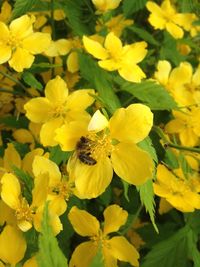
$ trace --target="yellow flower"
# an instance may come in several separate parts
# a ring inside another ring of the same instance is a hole
[[[151,25],[156,29],[161,29],[161,30],[165,29],[176,39],[182,38],[184,34],[183,27],[185,30],[189,30],[192,26],[192,21],[193,23],[195,14],[186,13],[180,14],[182,13],[177,13],[177,12],[174,6],[173,7],[169,0],[164,0],[161,5],[162,6],[159,6],[155,3],[151,1],[148,1],[146,5],[147,8],[151,13],[148,19]]]
[[[147,53],[146,47],[147,43],[143,41],[134,43],[129,45],[122,46],[121,40],[111,32],[105,37],[104,47],[99,43],[85,36],[83,38],[83,42],[84,46],[88,53],[92,54],[95,58],[99,59],[98,63],[100,67],[109,71],[113,71],[118,70],[120,76],[129,81],[134,82],[140,82],[142,78],[144,78],[147,76],[145,74],[137,64],[143,60]]]
[[[101,249],[103,255],[104,265],[106,267],[117,266],[117,260],[122,261],[129,262],[133,266],[139,266],[138,257],[139,259],[139,254],[135,248],[122,236],[115,236],[111,238],[109,237],[109,233],[116,232],[119,230],[121,226],[125,224],[128,216],[128,213],[119,206],[117,205],[109,205],[104,211],[104,224],[103,229],[100,228],[100,224],[98,220],[93,216],[87,212],[79,209],[75,206],[71,209],[68,215],[70,221],[73,227],[78,234],[84,237],[88,236],[91,240],[80,244],[75,250],[72,255],[69,266],[70,267],[76,266],[77,267],[88,267],[95,256],[99,248]]]
[[[49,209],[59,215],[59,216],[65,212],[67,208],[67,203],[70,197],[74,192],[74,181],[65,175],[62,176],[57,165],[53,162],[46,158],[41,156],[36,156],[33,163],[33,172],[36,179],[39,175],[43,174],[47,176],[48,177],[47,192],[48,190],[47,198],[50,202],[49,205]]]
[[[93,3],[98,11],[97,13],[103,13],[109,10],[111,10],[116,9],[119,5],[121,1],[122,0],[92,0]]]
[[[65,121],[77,120],[77,118],[83,118],[88,117],[88,113],[84,110],[94,102],[94,98],[89,95],[89,93],[94,94],[94,90],[90,89],[77,90],[70,94],[68,94],[68,89],[66,84],[64,80],[57,75],[56,78],[49,81],[45,88],[45,97],[37,97],[32,99],[23,106],[26,111],[26,115],[32,122],[39,123],[43,124],[41,128],[40,135],[40,139],[41,143],[45,146],[53,146],[58,144],[54,139],[56,129],[62,126]]]
[[[32,17],[25,15],[12,21],[9,27],[4,23],[0,21],[0,33],[1,31],[0,40],[0,64],[4,63],[8,61],[9,65],[18,72],[22,72],[26,68],[30,68],[34,60],[34,55],[44,52],[50,44],[50,39],[51,39],[49,34],[37,32],[33,32],[33,28],[32,25],[35,19]]]
[[[11,5],[6,1],[4,1],[1,7],[0,17],[0,21],[5,22],[6,22],[10,19],[12,10]]]
[[[177,175],[176,172],[173,173],[166,168],[165,166],[160,164],[157,169],[157,179],[153,186],[155,194],[166,199],[172,206],[179,210],[183,212],[192,212],[196,209],[200,209],[200,196],[196,190],[192,186],[191,182],[184,179],[182,175],[180,176]],[[177,174],[180,174],[180,171],[178,170]]]
[[[61,39],[54,41],[52,40],[50,45],[49,47],[45,52],[46,55],[51,57],[62,56],[68,54],[71,49],[71,45],[72,46],[70,41],[66,39]]]
[[[85,122],[74,122],[63,125],[57,132],[56,140],[60,143],[62,149],[68,151],[76,149],[68,164],[69,171],[75,180],[75,185],[78,191],[83,198],[93,198],[98,196],[103,193],[112,180],[113,172],[113,168],[117,175],[130,184],[139,185],[145,183],[147,179],[152,178],[153,162],[151,158],[147,152],[139,148],[136,144],[143,140],[148,134],[152,126],[153,120],[153,115],[147,106],[140,104],[133,104],[125,108],[121,108],[116,111],[109,121],[101,114],[99,110],[95,112],[89,123]]]
[[[164,60],[160,60],[157,65],[157,70],[154,75],[156,79],[160,83],[166,87],[166,88],[174,98],[177,103],[181,106],[186,106],[195,104],[200,105],[200,64],[194,72],[191,64],[187,62],[181,62],[179,66],[173,69],[172,69],[171,65],[168,61]]]
[[[8,225],[6,225],[0,235],[0,260],[1,260],[5,263],[10,264],[12,266],[16,266],[17,263],[23,259],[27,247],[25,239],[22,234],[20,230],[12,226]]]
[[[177,111],[173,111],[174,119],[173,118],[170,122],[169,121],[165,127],[166,132],[169,134],[178,134],[180,141],[183,146],[195,146],[199,144],[200,130],[199,120],[200,114],[200,109],[199,107],[197,108],[193,108],[189,110]]]

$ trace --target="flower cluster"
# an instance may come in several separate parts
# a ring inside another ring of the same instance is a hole
[[[169,260],[175,244],[185,256],[185,266],[190,266],[192,260],[197,267],[199,262],[197,247],[200,224],[194,220],[199,216],[200,204],[200,61],[199,49],[200,23],[200,6],[191,0],[191,5],[179,1],[165,0],[159,5],[156,1],[94,0],[55,1],[51,0],[43,1],[11,1],[3,0],[0,4],[0,267],[11,266],[36,267],[41,266],[66,266],[68,261],[70,267],[82,267],[103,266],[107,267],[128,266],[139,266],[141,261],[143,267],[159,265],[174,267],[180,259],[171,266]],[[172,236],[165,244],[165,236]],[[183,243],[182,231],[186,236]],[[162,233],[158,238],[156,231]],[[163,252],[166,244],[167,250]]]

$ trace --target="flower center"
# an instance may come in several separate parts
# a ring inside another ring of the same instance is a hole
[[[11,47],[12,47],[13,51],[14,50],[19,46],[21,45],[21,42],[19,38],[11,33],[10,32],[9,38],[5,40],[6,44]]]
[[[15,212],[16,217],[18,221],[23,221],[23,220],[27,221],[32,222],[33,218],[34,210],[30,207],[25,198],[23,198],[21,202],[21,205]]]
[[[72,196],[73,190],[74,185],[68,181],[64,179],[62,181],[52,188],[50,190],[50,194],[57,195],[58,195],[62,198],[68,201],[70,196],[71,194]]]
[[[76,148],[77,154],[80,161],[88,165],[94,165],[96,164],[98,160],[103,159],[110,156],[113,149],[112,139],[110,137],[105,131],[102,131],[97,133],[93,132],[92,132],[85,136],[82,136],[78,142]]]

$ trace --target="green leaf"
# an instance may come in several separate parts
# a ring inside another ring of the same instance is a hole
[[[124,195],[125,199],[129,202],[130,201],[129,198],[128,193],[129,185],[131,185],[127,182],[123,180],[121,180],[123,185],[124,191]]]
[[[12,12],[12,15],[11,20],[12,20],[27,13],[29,11],[33,9],[34,5],[36,5],[38,1],[39,0],[15,0],[14,8]]]
[[[46,203],[44,210],[41,233],[39,237],[39,252],[37,256],[38,266],[41,267],[67,267],[68,265],[67,260],[64,256],[58,245],[57,238],[53,235],[52,230],[49,224],[48,206]]]
[[[97,253],[90,264],[89,267],[101,267],[105,266],[104,263],[102,251],[102,247],[100,244],[97,252]]]
[[[187,237],[188,239],[187,238],[188,244],[188,249],[189,257],[191,257],[194,263],[194,267],[199,267],[200,265],[200,253],[198,249],[197,248],[198,236],[194,231],[193,233],[192,228],[188,233]]]
[[[124,81],[124,82],[118,80],[117,83],[119,83],[122,91],[126,91],[133,95],[135,97],[148,106],[153,110],[167,110],[176,109],[177,105],[173,98],[171,96],[163,86],[154,82],[155,81],[144,81],[140,83],[132,83]]]
[[[144,140],[138,143],[139,147],[141,148],[150,154],[151,158],[153,159],[155,163],[158,163],[158,160],[156,152],[153,146],[152,141],[150,137],[146,137]]]
[[[28,128],[28,124],[29,122],[27,118],[23,116],[19,117],[13,116],[8,116],[0,118],[0,123],[5,124],[7,126],[18,129],[23,128]]]
[[[94,60],[89,56],[85,54],[81,53],[79,53],[79,62],[81,74],[83,78],[90,82],[92,87],[98,91],[98,97],[103,100],[102,101],[104,105],[108,110],[111,114],[118,108],[121,106],[119,100],[114,92],[112,88],[112,84],[110,80],[110,77],[107,72],[100,68]]]
[[[123,7],[122,5],[124,15],[125,17],[129,16],[138,11],[144,8],[146,4],[147,0],[124,0],[123,3]]]
[[[155,245],[151,251],[147,254],[141,267],[153,267],[157,266],[170,267],[188,267],[189,265],[187,260],[188,258],[188,234],[190,234],[190,228],[186,226],[187,227],[185,227],[181,229],[172,236],[166,240],[162,241]]]
[[[146,211],[149,213],[151,221],[157,233],[159,232],[157,227],[155,223],[155,206],[154,195],[153,186],[153,182],[150,178],[146,183],[142,185],[137,187],[140,195],[140,197],[142,204],[144,204]]]
[[[89,35],[90,33],[88,29],[89,27],[83,23],[83,7],[84,1],[76,0],[69,0],[65,1],[63,6],[62,7],[64,10],[67,16],[67,18],[71,27],[75,34],[76,35],[83,36],[84,34]]]
[[[153,45],[158,46],[159,46],[159,42],[157,41],[156,40],[150,33],[142,28],[137,27],[134,25],[127,28],[129,29],[133,32],[137,34],[141,39]]]
[[[20,169],[15,166],[12,166],[12,168],[14,172],[14,174],[18,177],[20,181],[23,185],[23,189],[22,193],[24,197],[25,197],[29,204],[33,203],[32,202],[32,196],[33,182],[33,178],[27,173]]]
[[[41,91],[42,91],[43,87],[43,85],[36,79],[32,73],[28,72],[23,72],[22,77],[22,78],[26,84]]]
[[[51,148],[50,147],[50,152],[49,159],[53,161],[58,165],[59,165],[63,162],[64,163],[68,160],[71,154],[70,152],[66,152],[62,151],[59,145]]]
[[[177,157],[174,153],[171,148],[167,148],[166,151],[164,158],[164,161],[170,168],[175,169],[179,167],[179,163]]]

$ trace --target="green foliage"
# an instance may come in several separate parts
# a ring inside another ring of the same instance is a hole
[[[16,116],[6,116],[1,118],[0,119],[0,123],[1,123],[9,127],[15,128],[17,129],[24,128],[28,128],[28,124],[29,122],[27,118],[23,116],[18,117]]]
[[[23,72],[22,77],[22,78],[26,84],[41,91],[42,91],[43,87],[43,86],[35,77],[32,73],[25,71],[27,72]]]
[[[155,222],[155,205],[154,196],[153,185],[153,181],[149,179],[146,183],[140,186],[138,186],[138,189],[140,196],[142,204],[144,204],[146,211],[149,213],[151,221],[157,233],[159,232]]]
[[[186,226],[179,230],[173,235],[167,239],[156,244],[152,249],[146,256],[143,263],[142,262],[141,267],[153,267],[157,266],[174,267],[174,266],[179,267],[188,267],[189,265],[188,256],[191,255],[196,267],[200,265],[198,265],[200,259],[198,251],[196,247],[196,239],[194,233],[190,227]]]
[[[38,266],[41,267],[67,267],[68,265],[67,260],[64,256],[58,245],[57,239],[56,238],[53,234],[52,230],[49,224],[48,206],[46,203],[44,210],[41,233],[39,237],[39,252],[37,256]]]
[[[153,110],[165,110],[176,109],[177,105],[173,98],[172,98],[163,86],[154,82],[155,81],[144,81],[140,83],[132,83],[124,81],[118,81],[120,80],[116,81],[120,84],[120,90],[128,92],[145,104],[151,108]]]
[[[83,22],[83,9],[84,1],[78,0],[68,0],[64,2],[63,8],[66,14],[71,28],[73,29],[74,33],[80,36],[85,35],[83,34],[88,35],[89,33],[89,28]]]
[[[66,163],[66,162],[69,158],[71,154],[70,152],[66,152],[62,151],[59,145],[57,146],[52,147],[49,149],[50,151],[49,159],[53,161],[58,165],[60,165],[62,163]]]
[[[157,46],[159,46],[159,42],[147,31],[144,29],[140,27],[138,27],[134,25],[129,27],[128,28],[128,29],[135,33],[137,35],[143,40],[150,44]]]
[[[83,78],[90,82],[91,86],[98,91],[98,95],[101,100],[102,100],[102,104],[108,109],[110,113],[112,113],[118,108],[121,106],[119,100],[113,90],[113,88],[112,83],[111,83],[109,74],[105,71],[101,69],[93,59],[89,56],[82,53],[79,53],[79,61],[81,74]]]
[[[38,0],[15,0],[14,8],[12,12],[12,19],[14,19],[21,16],[25,14],[29,11],[31,11],[34,6],[34,5],[38,3]]]
[[[141,1],[135,0],[124,0],[123,3],[123,8],[124,16],[127,17],[140,10],[144,8],[146,4],[147,0],[139,0]]]
[[[144,140],[138,143],[139,147],[141,148],[150,154],[151,158],[153,159],[156,164],[158,161],[157,155],[154,147],[152,143],[152,139],[151,141],[150,137],[146,137]]]

